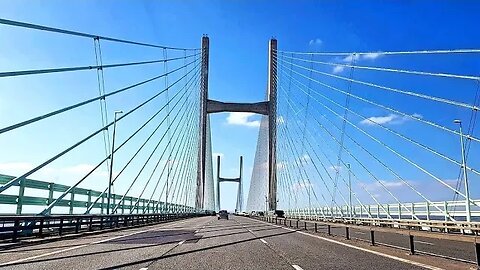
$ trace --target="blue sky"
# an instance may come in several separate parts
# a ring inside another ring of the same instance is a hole
[[[382,3],[377,1],[356,2],[280,1],[275,2],[219,1],[199,2],[187,1],[11,1],[2,1],[0,5],[0,18],[15,20],[115,37],[181,47],[199,47],[201,36],[206,33],[210,38],[210,98],[226,101],[251,102],[265,99],[268,41],[272,36],[278,39],[280,51],[383,51],[429,49],[479,48],[480,36],[476,23],[480,4],[472,1],[457,2],[411,1]],[[0,128],[56,108],[94,96],[98,93],[95,72],[78,72],[57,76],[32,76],[28,78],[0,80]],[[89,40],[4,26],[0,26],[0,71],[95,64],[93,42]],[[37,164],[77,139],[88,130],[100,126],[98,103],[87,108],[0,137],[0,164],[22,163]],[[243,155],[245,159],[246,193],[252,168],[258,130],[258,116],[244,117],[237,115],[220,114],[212,116],[213,153],[223,153],[222,176],[235,176],[238,172],[238,156]],[[460,58],[382,57],[372,60],[359,61],[359,64],[427,70],[475,75],[480,74],[479,56]],[[408,89],[412,84],[430,94],[472,103],[474,85],[457,81],[423,80],[418,78],[378,77],[376,73],[358,72],[359,78]],[[444,109],[430,103],[423,103],[400,96],[384,95],[357,87],[359,92],[371,98],[413,113],[421,113],[424,118],[435,119],[451,128],[456,128],[450,121],[456,117],[468,118],[468,112]],[[161,52],[150,49],[104,44],[104,63],[112,63],[161,58]],[[157,67],[106,71],[105,75],[107,92],[159,73],[163,69],[161,65]],[[407,123],[395,127],[439,147],[458,159],[458,147],[450,137],[448,142],[425,138],[428,131]],[[95,159],[88,155],[91,150],[101,157],[101,151],[92,150],[98,140],[72,156],[69,160],[55,164],[55,169],[70,168],[79,164],[93,164]],[[126,98],[115,98],[108,101],[110,120],[114,109],[129,108],[151,94],[152,89],[147,88],[146,92]],[[234,209],[235,184],[222,184],[222,208]],[[388,113],[358,104],[351,105],[369,117],[389,117]],[[428,164],[448,179],[459,170],[443,171],[441,163]],[[405,170],[409,179],[423,179],[415,170]],[[126,123],[134,124],[149,113],[144,113]],[[411,155],[416,155],[415,148],[407,148]],[[391,140],[396,147],[403,146],[399,141]],[[58,181],[70,182],[65,177],[59,176]],[[340,96],[331,95],[339,102],[343,102]],[[339,59],[322,58],[329,61],[343,61]],[[119,162],[126,161],[126,157],[119,157]]]

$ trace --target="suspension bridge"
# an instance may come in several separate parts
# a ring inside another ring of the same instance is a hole
[[[262,91],[266,85],[265,99],[252,103],[218,101],[209,96],[209,74],[216,71],[209,66],[210,39],[203,35],[200,48],[185,48],[140,42],[9,20],[0,19],[0,32],[19,31],[26,35],[49,35],[86,45],[95,63],[53,67],[37,66],[0,71],[0,83],[4,89],[11,89],[19,99],[25,97],[24,88],[39,82],[64,82],[64,78],[94,79],[91,84],[95,89],[81,89],[83,99],[58,98],[46,112],[29,106],[18,108],[34,114],[20,120],[12,110],[6,113],[0,131],[1,154],[4,171],[11,160],[23,162],[19,173],[13,174],[0,170],[0,269],[49,269],[61,267],[71,269],[265,269],[464,269],[480,265],[480,181],[479,160],[474,157],[480,141],[475,128],[480,99],[480,76],[457,72],[466,67],[478,71],[480,49],[417,50],[358,52],[299,52],[282,49],[281,40],[271,39],[268,44],[268,60],[264,85],[252,86]],[[216,158],[217,172],[215,178],[209,115],[223,112],[255,113],[261,116],[253,169],[249,181],[244,181],[243,160],[240,156],[239,178],[221,177],[220,155]],[[238,182],[235,217],[221,221],[214,215],[220,209],[220,182]],[[73,165],[77,178],[48,175],[61,165]],[[109,50],[132,54],[132,61],[116,62],[107,57]],[[121,111],[109,111],[119,99],[127,104]],[[119,72],[123,84],[107,80],[115,72]],[[42,130],[42,123],[54,124],[58,130]],[[75,85],[62,84],[62,91],[76,91]],[[88,158],[96,160],[96,164],[78,167]],[[54,123],[61,120],[71,122],[72,127]],[[91,124],[93,117],[100,125]]]

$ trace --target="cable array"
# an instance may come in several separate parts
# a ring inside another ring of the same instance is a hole
[[[315,214],[324,218],[368,218],[423,219],[468,220],[474,218],[476,209],[480,209],[480,202],[474,199],[480,195],[473,187],[478,187],[480,174],[478,161],[471,155],[467,155],[466,164],[462,162],[460,138],[467,143],[469,152],[477,150],[480,141],[475,130],[476,113],[478,109],[478,85],[480,78],[472,66],[464,65],[470,58],[479,56],[480,49],[462,49],[456,50],[394,51],[386,52],[342,52],[338,53],[277,51],[275,59],[278,67],[277,80],[277,120],[277,137],[277,175],[281,207],[299,215]],[[442,57],[448,57],[451,65],[439,67],[446,69],[453,67],[462,72],[436,70],[437,66],[430,64],[431,70],[421,70],[427,60],[431,63],[443,63]],[[465,179],[462,173],[463,166],[467,170],[470,193],[461,188]],[[455,118],[470,125],[463,131],[454,122]],[[455,194],[457,201],[447,201],[451,194]]]
[[[200,111],[200,98],[199,94],[202,52],[198,49],[173,47],[96,35],[33,24],[0,19],[0,24],[66,35],[92,39],[94,43],[95,65],[35,69],[0,72],[0,79],[31,76],[35,78],[47,74],[58,76],[65,73],[95,71],[98,88],[98,95],[4,127],[0,127],[0,137],[20,132],[24,129],[34,128],[41,122],[51,122],[66,117],[76,110],[89,110],[95,101],[100,103],[101,128],[91,131],[74,143],[66,146],[58,152],[0,186],[0,196],[8,196],[1,193],[10,193],[18,187],[18,199],[17,214],[24,212],[22,202],[25,192],[25,184],[32,176],[57,162],[63,162],[80,149],[91,147],[93,153],[96,148],[105,148],[104,156],[99,159],[79,179],[69,179],[70,183],[67,189],[54,196],[40,214],[64,213],[65,198],[68,194],[72,196],[77,188],[91,186],[91,178],[99,175],[103,165],[114,164],[119,170],[110,172],[112,186],[115,186],[118,194],[111,194],[111,203],[106,204],[109,190],[108,177],[101,181],[102,192],[87,203],[84,209],[75,210],[86,214],[95,213],[103,213],[108,207],[111,213],[173,213],[195,211],[196,180],[199,138],[199,127],[197,123]],[[104,44],[109,42],[142,48],[158,49],[163,54],[163,58],[145,61],[128,61],[106,64],[101,52],[105,51]],[[109,89],[104,70],[112,69],[108,80],[114,80],[116,69],[127,68],[132,72],[141,67],[145,71],[150,70],[144,78],[117,89]],[[125,102],[124,113],[111,119],[109,99],[131,99],[132,102]],[[112,129],[119,125],[120,131],[119,142],[111,146]],[[164,64],[164,72],[158,72],[158,64]],[[96,144],[101,137],[102,146]],[[213,209],[215,205],[209,205],[207,209]]]

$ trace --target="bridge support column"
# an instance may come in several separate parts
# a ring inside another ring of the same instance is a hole
[[[237,201],[236,204],[236,211],[241,211],[243,199],[241,197],[243,193],[242,192],[242,186],[243,156],[240,156],[240,170],[239,177],[237,178],[224,178],[220,176],[220,163],[220,156],[217,156],[217,195],[216,199],[218,210],[221,210],[220,203],[220,183],[223,182],[234,182],[238,183]]]
[[[197,183],[196,206],[197,209],[204,209],[205,185],[206,152],[207,126],[207,110],[208,88],[208,79],[209,57],[209,38],[206,36],[202,36],[202,60],[201,67],[200,90],[200,117],[199,121],[200,125],[199,127],[200,135],[199,149],[198,156],[197,179]]]
[[[277,206],[277,189],[276,166],[276,121],[277,116],[276,112],[277,98],[277,39],[271,39],[269,43],[269,51],[268,74],[268,87],[269,109],[268,119],[269,119],[268,125],[269,133],[269,165],[268,180],[269,210],[276,210]]]

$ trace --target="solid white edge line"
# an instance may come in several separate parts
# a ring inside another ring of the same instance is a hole
[[[302,270],[304,269],[299,266],[297,265],[292,265],[293,268],[297,270]]]
[[[384,257],[402,262],[411,264],[417,266],[432,270],[443,270],[445,269],[441,268],[421,263],[406,259],[391,255],[382,253],[380,252],[367,249],[349,244],[337,241],[332,239],[321,237],[322,236],[313,235],[303,232],[299,231],[295,231],[298,233],[323,240],[329,242],[334,243],[348,247],[362,251],[370,253]]]
[[[262,243],[267,244],[267,242],[263,239],[259,239]]]
[[[380,252],[371,250],[341,242],[332,239],[326,238],[316,235],[314,235],[285,227],[282,227],[284,230],[294,231],[301,234],[312,237],[327,241],[333,243],[339,244],[348,247],[362,251],[374,254],[380,256],[388,258],[402,262],[410,264],[432,270],[445,270],[445,269],[434,266],[421,263],[406,259],[391,255],[382,253]],[[271,224],[267,222],[259,220],[257,220],[257,221],[268,224],[272,226],[279,227],[281,227],[281,226]]]
[[[91,245],[98,244],[117,239],[130,236],[141,233],[146,232],[157,229],[160,229],[158,228],[152,228],[148,230],[138,231],[128,234],[114,237],[81,245],[72,247],[65,249],[37,255],[30,257],[20,259],[3,263],[0,263],[0,266],[2,266],[19,263],[40,258],[47,256],[54,255],[60,253],[69,251],[85,247]],[[167,224],[161,228],[167,228],[171,226],[172,225],[176,225],[184,223],[189,220],[186,220],[176,223]]]
[[[16,260],[3,263],[0,264],[0,267],[3,266],[18,263],[43,257],[69,251],[84,247],[85,247],[91,244],[83,244],[85,245],[76,246],[65,249],[37,255],[30,257]]]

